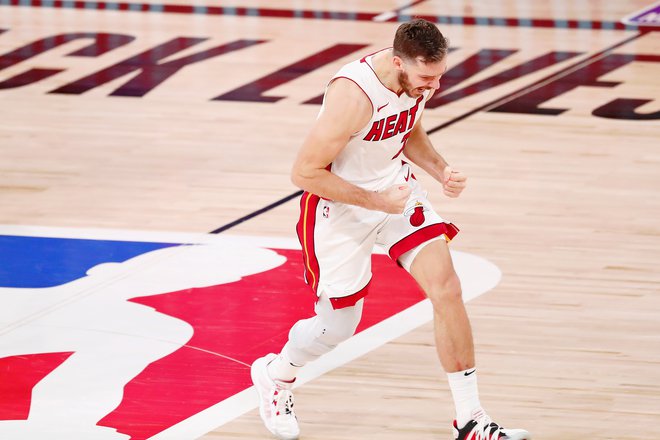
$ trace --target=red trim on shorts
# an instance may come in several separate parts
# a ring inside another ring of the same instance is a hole
[[[440,236],[444,234],[450,242],[456,236],[459,230],[456,226],[451,223],[437,223],[420,229],[405,237],[390,247],[389,254],[390,258],[395,261],[403,254],[413,249],[419,245],[429,240]]]
[[[316,213],[318,205],[321,200],[319,196],[305,191],[300,200],[300,215],[299,220],[296,226],[297,235],[302,247],[305,280],[316,293],[320,275],[320,270],[318,260],[315,253],[314,233],[314,229],[316,221]]]
[[[412,167],[411,165],[411,170],[409,173],[408,177],[404,179],[407,181],[411,178],[415,180],[417,180],[415,176],[412,172]],[[410,165],[409,163],[401,159],[402,167],[405,165]]]
[[[355,293],[349,296],[336,298],[329,298],[333,308],[335,310],[353,306],[361,299],[365,297],[368,293],[369,288],[371,280],[362,289]]]

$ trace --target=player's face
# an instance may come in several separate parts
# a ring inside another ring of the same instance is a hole
[[[418,58],[415,62],[409,61],[402,61],[398,76],[399,83],[403,91],[411,98],[418,98],[427,90],[435,89],[439,88],[440,79],[447,69],[446,57],[439,62],[424,63]]]

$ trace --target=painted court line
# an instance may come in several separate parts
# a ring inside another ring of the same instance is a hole
[[[215,16],[220,15],[250,17],[293,19],[366,21],[387,22],[405,22],[416,16],[440,24],[451,24],[465,26],[527,27],[540,28],[624,30],[636,30],[639,26],[615,21],[563,19],[463,16],[408,14],[400,14],[398,10],[382,13],[297,9],[288,9],[230,6],[212,6],[181,4],[161,4],[103,1],[57,0],[0,0],[0,6],[37,7],[61,9],[76,9],[141,13],[189,14]]]
[[[384,12],[374,17],[372,21],[379,22],[389,21],[398,16],[400,12],[411,7],[424,2],[428,0],[416,0],[390,11]]]

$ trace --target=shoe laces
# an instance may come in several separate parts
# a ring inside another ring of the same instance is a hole
[[[475,440],[499,440],[502,435],[505,435],[502,432],[502,428],[490,419],[488,415],[485,414],[479,418],[475,420],[477,423],[472,430],[471,434],[474,433],[472,438]],[[470,439],[470,436],[466,437]]]
[[[290,390],[289,387],[278,384],[273,392],[271,404],[272,404],[274,416],[291,416],[295,417],[295,414],[293,410],[294,405],[294,401],[293,394]]]

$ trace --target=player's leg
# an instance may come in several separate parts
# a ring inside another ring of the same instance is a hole
[[[305,192],[301,201],[301,221],[298,225],[298,233],[303,249],[306,281],[318,295],[314,317],[299,321],[290,329],[288,341],[278,355],[270,354],[255,361],[252,367],[252,377],[260,396],[260,414],[267,428],[281,439],[298,439],[299,429],[293,406],[292,386],[300,368],[331,350],[354,333],[361,318],[363,298],[367,291],[371,275],[371,255],[377,227],[385,218],[385,214],[321,200]]]
[[[316,316],[298,322],[290,329],[289,340],[278,355],[270,354],[255,361],[251,369],[253,381],[260,396],[260,414],[267,428],[280,439],[297,439],[300,431],[293,407],[294,402],[291,390],[299,369],[309,362],[332,350],[341,342],[353,335],[361,318],[363,299],[359,300],[355,305],[334,310],[328,296],[323,293],[315,306]]]
[[[353,306],[335,309],[326,294],[322,294],[315,307],[316,316],[308,319],[298,321],[290,330],[288,341],[282,350],[280,357],[295,366],[302,366],[329,352],[339,344],[353,335],[361,319],[363,304],[362,298]],[[280,368],[276,365],[271,365],[269,371],[274,377],[286,380],[293,380],[297,372],[297,367],[291,370]]]
[[[454,423],[454,435],[457,440],[463,440],[471,438],[480,438],[488,440],[522,440],[531,438],[528,432],[523,430],[502,428],[491,420],[481,406],[479,401],[473,339],[469,319],[463,302],[460,281],[454,269],[447,243],[442,239],[424,243],[400,258],[403,266],[407,268],[431,301],[434,313],[434,333],[438,355],[442,365],[447,374],[450,387],[456,408],[456,419]]]
[[[419,250],[410,267],[410,272],[433,304],[436,348],[443,368],[448,373],[471,369],[475,364],[474,348],[471,328],[462,297],[460,282],[453,266],[447,243],[440,239],[428,243]]]
[[[460,281],[454,269],[447,243],[457,234],[458,230],[453,224],[447,222],[436,213],[416,180],[412,178],[407,181],[413,191],[402,215],[391,217],[390,222],[378,233],[377,242],[387,251],[389,255],[413,276],[429,298],[434,309],[434,333],[438,355],[447,375],[456,406],[457,420],[454,433],[457,440],[474,439],[520,440],[531,438],[525,430],[505,430],[492,423],[481,407],[478,395],[474,348],[470,323],[463,303]],[[405,165],[402,170],[407,173]]]

